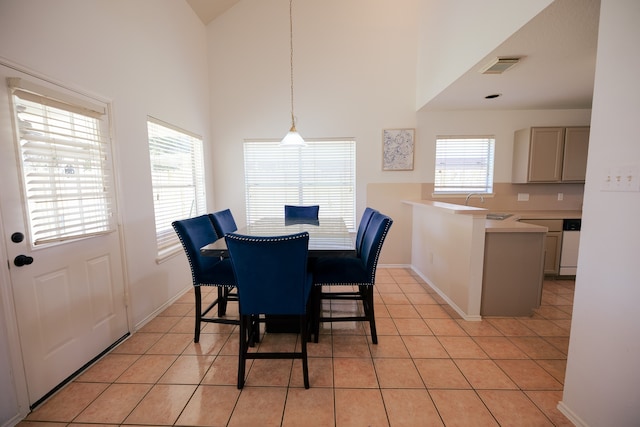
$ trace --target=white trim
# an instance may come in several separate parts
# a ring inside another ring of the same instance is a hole
[[[482,317],[479,315],[468,315],[455,304],[449,297],[436,287],[431,284],[424,275],[412,266],[410,268],[419,276],[423,279],[428,286],[432,289],[450,306],[466,321],[481,321]]]
[[[589,425],[585,422],[566,405],[564,401],[560,401],[557,406],[557,409],[564,415],[577,427],[588,427]]]
[[[98,95],[88,91],[46,76],[38,72],[32,70],[25,66],[15,63],[4,57],[0,56],[0,64],[19,72],[35,78],[42,81],[58,87],[75,93],[99,102],[101,103],[110,104],[112,100]]]
[[[155,318],[166,309],[187,293],[194,285],[189,285],[181,292],[180,292],[174,297],[167,301],[135,325],[134,324],[134,329],[131,333],[129,337],[121,342],[119,345],[123,342],[125,342],[134,335],[135,332],[137,332],[148,323]],[[195,306],[195,299],[194,304]]]
[[[0,301],[2,304],[2,310],[4,314],[4,325],[6,334],[11,374],[13,381],[13,385],[5,385],[2,387],[11,387],[15,395],[17,403],[17,412],[11,420],[5,425],[15,425],[11,422],[25,418],[29,412],[29,400],[24,366],[22,356],[22,350],[20,342],[15,310],[14,301],[9,270],[1,267],[0,278]],[[2,213],[0,210],[0,241],[5,242],[5,237],[2,217]],[[8,256],[5,245],[1,243],[0,248],[0,258],[8,261]]]

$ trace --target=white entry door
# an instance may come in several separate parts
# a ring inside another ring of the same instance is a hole
[[[69,92],[0,64],[0,198],[6,250],[10,272],[11,286],[29,395],[29,401],[32,406],[81,368],[128,333],[124,278],[119,234],[116,225],[103,232],[88,233],[80,238],[52,239],[41,244],[33,243],[39,238],[30,226],[48,215],[61,224],[72,221],[64,206],[53,216],[49,208],[39,211],[29,206],[39,195],[28,196],[25,190],[27,186],[39,185],[46,189],[50,187],[43,177],[35,173],[26,179],[22,179],[23,159],[34,154],[23,152],[16,143],[14,116],[8,78],[19,78],[26,84],[33,84],[65,95]],[[67,173],[75,173],[79,166],[65,157]],[[111,207],[111,214],[116,218],[115,203]],[[79,157],[86,150],[79,149]],[[112,164],[110,152],[107,161]]]

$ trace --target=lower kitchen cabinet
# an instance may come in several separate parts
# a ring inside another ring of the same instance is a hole
[[[562,235],[563,219],[520,219],[520,222],[528,223],[547,227],[548,231],[546,235],[544,266],[544,275],[558,275],[560,267],[560,259],[562,244]]]
[[[481,316],[530,316],[535,308],[540,306],[542,294],[545,232],[503,232],[491,233],[487,232],[485,236],[485,246],[481,304]]]

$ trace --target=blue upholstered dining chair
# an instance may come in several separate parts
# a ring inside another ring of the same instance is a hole
[[[195,327],[194,342],[199,342],[201,322],[232,324],[239,324],[239,320],[225,318],[228,301],[233,300],[237,301],[237,293],[232,292],[236,284],[230,259],[223,259],[216,257],[203,256],[200,252],[200,248],[214,241],[219,238],[208,215],[202,215],[194,218],[175,221],[172,224],[184,248],[191,269],[195,298]],[[217,287],[217,297],[203,312],[201,290],[201,286],[210,286]],[[209,316],[209,312],[217,305],[218,317]]]
[[[246,359],[278,359],[287,358],[302,359],[304,386],[309,389],[307,353],[308,322],[307,309],[312,283],[311,274],[307,270],[307,262],[309,233],[303,232],[284,236],[266,237],[245,236],[233,233],[227,234],[225,238],[238,285],[240,320],[240,343],[237,387],[242,390],[245,380]],[[259,335],[259,323],[266,321],[261,315],[281,315],[298,317],[301,336],[301,351],[285,352],[249,352],[248,348],[253,341],[256,333]]]
[[[219,211],[210,214],[211,221],[212,221],[217,234],[221,237],[229,233],[237,231],[237,226],[231,211],[228,209],[223,210]]]
[[[374,212],[379,212],[371,207],[366,207],[359,224],[357,231],[355,245],[356,251],[356,255],[360,256],[361,252],[362,242],[364,235],[366,229],[372,217]]]
[[[363,236],[360,255],[356,257],[321,257],[317,259],[313,267],[312,312],[312,318],[314,341],[318,342],[319,328],[321,322],[360,321],[369,321],[372,342],[377,345],[377,337],[374,310],[374,288],[377,265],[382,246],[389,230],[393,222],[391,218],[378,212],[373,212]],[[362,302],[364,315],[338,316],[323,316],[321,308],[323,300],[353,300]],[[325,287],[337,288],[344,287],[342,291],[331,291]]]
[[[284,216],[286,220],[318,220],[319,210],[319,205],[302,206],[288,205],[284,205]]]

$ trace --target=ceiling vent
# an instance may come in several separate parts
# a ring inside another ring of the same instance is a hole
[[[480,73],[485,74],[500,74],[506,71],[516,65],[520,61],[521,57],[498,57],[494,59],[480,70]]]

